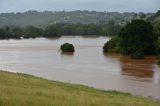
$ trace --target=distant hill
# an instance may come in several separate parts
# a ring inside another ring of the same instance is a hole
[[[159,22],[160,22],[160,10],[158,10],[156,14],[155,12],[155,14],[148,18],[148,21],[150,21],[154,23]]]
[[[95,23],[100,24],[107,23],[112,20],[116,22],[114,23],[118,23],[116,24],[127,22],[136,17],[140,17],[139,16],[144,13],[132,13],[124,12],[126,13],[110,12],[105,12],[87,11],[82,11],[79,10],[75,11],[68,12],[62,11],[57,12],[47,11],[41,12],[33,11],[29,11],[22,13],[1,13],[0,16],[0,27],[8,25],[24,26],[31,25],[40,27],[44,27],[51,24],[58,23],[84,23],[82,24]],[[144,14],[148,17],[154,14],[151,13],[149,14]]]

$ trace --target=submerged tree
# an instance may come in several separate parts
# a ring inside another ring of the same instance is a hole
[[[122,52],[122,53],[130,55],[141,54],[155,54],[156,52],[156,42],[157,38],[153,33],[153,28],[151,24],[150,23],[143,20],[133,20],[132,22],[127,24],[121,31],[119,35],[120,47],[120,48]]]
[[[75,52],[74,46],[72,44],[68,43],[64,43],[63,46],[62,44],[60,48],[62,52]]]
[[[113,36],[115,37],[112,37],[109,41],[104,44],[103,48],[103,52],[119,52],[120,51],[119,46],[119,40],[118,36]]]

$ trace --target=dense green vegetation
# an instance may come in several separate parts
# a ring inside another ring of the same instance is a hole
[[[158,11],[157,12],[157,13],[152,16],[148,18],[148,21],[150,21],[154,27],[154,32],[157,37],[158,37],[157,44],[157,51],[159,56],[158,59],[158,63],[160,66],[160,10]]]
[[[103,52],[120,52],[119,43],[119,37],[117,36],[113,36],[115,37],[112,37],[109,41],[104,44],[103,48]]]
[[[28,26],[24,29],[23,36],[25,38],[31,38],[42,37],[43,35],[43,29],[34,27],[32,26]]]
[[[144,55],[159,55],[160,53],[160,20],[158,20],[160,17],[160,11],[157,12],[157,13],[152,16],[148,18],[143,13],[140,17],[140,19],[136,19],[137,15],[136,13],[134,17],[132,17],[136,20],[132,20],[132,22],[126,24],[125,27],[123,27],[117,37],[112,37],[112,39],[104,45],[103,50],[105,52],[118,52],[129,55],[134,59],[139,58],[144,58]]]
[[[160,64],[160,34],[157,41],[157,51],[159,54],[158,61],[159,66]]]
[[[60,48],[62,52],[75,52],[74,46],[72,44],[68,43],[64,43],[63,46],[62,44]]]
[[[46,11],[42,12],[34,11],[29,11],[22,13],[1,13],[0,16],[0,27],[11,25],[17,25],[15,26],[25,27],[31,25],[37,27],[45,27],[52,24],[59,23],[76,23],[89,24],[93,23],[98,24],[106,24],[110,21],[112,20],[115,21],[116,24],[119,24],[128,22],[133,19],[133,15],[135,19],[136,18],[140,18],[143,13],[136,13],[130,12],[132,13],[126,12],[122,13],[116,12],[105,12],[87,11],[82,11],[78,10],[76,11],[69,11],[71,12],[63,11]],[[154,14],[155,13],[148,13],[147,12],[146,17],[148,17]]]
[[[47,80],[29,75],[23,74],[17,74],[6,72],[0,71],[0,106],[67,106],[118,106],[159,106],[160,102],[160,101],[155,101],[150,99],[139,97],[132,96],[131,94],[126,93],[122,93],[115,91],[107,91],[99,90],[92,88],[80,85],[73,85],[71,84],[52,81]]]
[[[154,30],[153,31],[153,26],[148,22],[143,20],[132,20],[132,22],[125,24],[127,25],[123,28],[122,29],[117,37],[114,37],[108,42],[104,45],[103,50],[105,52],[120,52],[124,54],[130,55],[132,59],[140,59],[144,58],[144,55],[156,55],[160,53],[160,38],[158,39],[159,36],[157,32],[160,30],[156,27],[159,27],[158,25],[155,27],[154,28],[155,30],[156,28],[156,31]]]
[[[118,37],[119,37],[120,40],[119,41],[120,44],[119,45],[121,49],[121,52],[125,54],[131,55],[131,54],[136,52],[138,51],[148,55],[149,54],[156,54],[156,44],[157,38],[153,33],[153,28],[151,24],[150,23],[143,20],[133,20],[132,22],[127,24],[121,31]]]
[[[22,36],[22,32],[21,28],[17,27],[12,28],[12,31],[8,26],[3,29],[0,29],[0,39],[6,39],[13,38],[17,39],[21,37]]]
[[[131,21],[133,19],[140,19],[147,20],[151,21],[154,25],[155,27],[154,31],[158,34],[159,34],[159,25],[157,22],[157,17],[159,17],[159,11],[155,14],[147,13],[149,14],[141,13],[127,13],[109,12],[105,12],[85,11],[77,11],[67,12],[63,11],[57,12],[53,12],[47,11],[43,12],[31,11],[27,11],[29,12],[21,13],[1,13],[0,16],[0,39],[18,38],[22,37],[26,38],[47,37],[55,37],[63,35],[105,35],[109,36],[114,35],[118,35],[121,29],[126,23]]]
[[[0,37],[1,39],[14,38],[18,38],[22,37],[27,38],[46,37],[55,37],[63,35],[85,35],[83,36],[92,35],[100,35],[109,36],[118,34],[122,26],[118,25],[115,24],[114,21],[111,21],[107,24],[100,24],[102,25],[94,24],[78,24],[60,23],[50,25],[45,28],[40,28],[32,26],[28,26],[23,28],[11,26],[7,26],[0,29]]]

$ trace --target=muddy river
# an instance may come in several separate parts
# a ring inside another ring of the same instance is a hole
[[[13,72],[18,72],[30,74],[53,80],[61,81],[66,82],[86,85],[97,88],[108,90],[116,90],[125,92],[129,92],[135,95],[141,95],[147,97],[151,97],[155,98],[160,99],[160,67],[156,63],[156,57],[152,56],[148,56],[143,60],[133,60],[129,59],[129,57],[121,55],[115,54],[104,54],[102,51],[102,47],[105,42],[110,39],[107,37],[95,37],[67,36],[65,37],[56,38],[52,39],[40,38],[35,39],[13,40],[0,40],[0,70],[5,70]],[[65,43],[66,41],[75,45],[76,52],[73,54],[62,54],[58,51],[61,44]]]

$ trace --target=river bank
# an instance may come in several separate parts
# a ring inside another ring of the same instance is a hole
[[[81,85],[75,85],[67,83],[58,82],[44,79],[25,74],[15,73],[0,71],[0,101],[0,105],[3,106],[47,106],[60,106],[58,105],[65,106],[85,106],[115,106],[132,106],[130,105],[139,106],[158,106],[160,105],[160,101],[150,100],[152,99],[147,98],[137,97],[127,93],[123,93],[115,91],[109,91],[99,90],[85,86]]]

